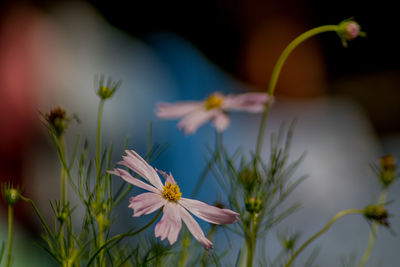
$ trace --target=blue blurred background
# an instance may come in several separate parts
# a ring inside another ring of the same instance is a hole
[[[51,215],[48,199],[58,199],[59,167],[55,150],[38,118],[39,112],[61,105],[70,113],[76,113],[83,123],[71,123],[67,137],[68,143],[73,144],[76,134],[89,137],[93,150],[98,100],[94,93],[93,76],[102,72],[124,82],[114,97],[106,103],[103,128],[104,145],[113,142],[115,162],[122,156],[125,137],[130,136],[130,147],[143,156],[146,150],[147,126],[151,121],[153,141],[161,144],[168,143],[168,148],[152,165],[160,169],[172,172],[185,196],[190,196],[208,154],[206,145],[214,146],[215,131],[208,123],[192,136],[185,136],[175,128],[176,122],[157,119],[154,114],[155,104],[160,101],[201,100],[212,92],[239,93],[250,91],[265,91],[274,65],[281,51],[293,38],[310,28],[324,24],[335,24],[353,15],[369,37],[351,41],[348,48],[343,48],[338,37],[331,33],[315,37],[302,45],[289,57],[277,86],[277,97],[268,120],[266,142],[272,132],[277,131],[282,121],[297,120],[292,149],[293,161],[306,150],[307,156],[296,175],[311,175],[295,192],[288,202],[302,202],[303,208],[286,220],[265,239],[270,257],[274,257],[280,248],[274,232],[289,229],[302,232],[302,241],[322,227],[338,211],[349,208],[361,208],[377,198],[380,188],[368,165],[388,152],[400,157],[399,55],[396,34],[399,25],[395,8],[384,4],[338,1],[329,5],[319,1],[188,1],[161,2],[160,1],[107,1],[6,1],[1,4],[0,35],[0,181],[13,180],[15,184],[25,184],[25,194],[35,199],[47,217]],[[370,227],[360,216],[345,217],[312,246],[321,248],[316,263],[320,266],[339,266],[342,259],[355,255],[359,258],[364,250]],[[246,152],[254,149],[260,115],[232,114],[232,123],[224,135],[224,144],[233,151],[239,146]],[[28,242],[16,241],[15,266],[26,266],[26,257],[19,258],[18,253],[32,252],[40,263],[42,250],[26,245],[37,237],[40,227],[31,209],[19,202],[17,229]],[[396,252],[400,239],[383,229],[378,238],[369,266],[397,266],[400,256]],[[198,198],[211,204],[223,194],[210,176],[205,182]],[[120,206],[117,225],[127,227],[137,219],[130,218],[131,210]],[[396,199],[400,189],[397,183],[389,191],[389,200],[396,200],[388,209],[394,214],[400,214]],[[235,235],[232,250],[231,263],[241,247],[241,239]],[[1,240],[5,240],[5,205],[1,217]],[[393,231],[399,232],[398,218],[391,219]],[[312,249],[299,258],[298,266],[302,266]],[[259,247],[259,256],[266,254]],[[70,189],[70,199],[75,197]]]

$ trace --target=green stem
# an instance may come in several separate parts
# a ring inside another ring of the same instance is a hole
[[[14,214],[13,207],[14,206],[9,204],[8,207],[8,249],[7,256],[6,267],[9,267],[11,264],[12,242],[13,244],[13,220]]]
[[[212,169],[217,160],[221,157],[222,147],[222,132],[220,132],[216,131],[216,135],[215,150],[212,157],[207,163],[206,167],[205,167],[197,180],[193,193],[192,192],[193,197],[197,196],[203,183],[205,179],[208,174]]]
[[[42,216],[39,210],[33,201],[34,200],[32,200],[21,195],[20,194],[20,198],[26,202],[32,203],[31,204],[39,218],[42,224],[46,231],[53,240],[54,238],[54,237],[48,225]]]
[[[190,244],[190,237],[188,231],[184,231],[183,237],[182,240],[182,248],[180,254],[178,263],[178,267],[185,267],[188,255],[187,251]]]
[[[211,228],[209,234],[208,233],[208,238],[211,242],[212,241],[216,230],[217,225],[215,224],[211,224]],[[202,261],[202,266],[204,267],[208,266],[207,265],[208,252],[206,250],[203,254]]]
[[[247,261],[246,266],[248,267],[252,267],[253,265],[255,252],[257,240],[258,224],[257,215],[258,214],[255,213],[251,214],[251,215],[249,223],[248,221],[248,226],[249,230],[248,230],[246,235],[247,253]]]
[[[295,252],[285,266],[286,267],[290,267],[297,256],[314,240],[321,235],[330,228],[333,223],[338,219],[346,215],[357,213],[363,213],[363,210],[355,209],[350,209],[348,210],[344,210],[339,212],[329,221],[327,225],[309,239]]]
[[[64,166],[62,163],[61,170],[61,176],[60,174],[61,180],[61,201],[63,208],[66,204],[66,198],[67,200],[66,193],[67,188],[66,185],[66,175]],[[60,136],[58,140],[60,145],[60,153],[61,153],[63,158],[65,158],[65,154],[64,141],[62,137]]]
[[[104,217],[100,220],[98,220],[99,231],[98,246],[99,248],[103,247],[104,243]],[[103,266],[104,262],[104,251],[101,251],[99,256],[100,266]]]
[[[126,237],[132,236],[137,234],[141,232],[153,224],[160,215],[163,209],[161,208],[157,213],[153,219],[147,224],[141,228],[134,232],[130,233],[121,234],[117,235],[110,239],[105,242],[90,258],[86,266],[86,267],[90,266],[90,265],[99,253],[106,247],[110,244],[115,241],[115,242],[111,247],[115,245],[121,240]]]
[[[253,238],[248,238],[247,240],[246,238],[247,248],[247,261],[246,266],[248,267],[252,267],[253,265],[255,249],[254,248],[254,243],[252,239]]]
[[[96,165],[96,181],[99,182],[100,178],[100,160],[101,162],[100,156],[100,152],[101,138],[100,140],[101,132],[101,120],[104,103],[104,100],[102,99],[99,104],[98,115],[97,126],[97,130],[96,149],[96,157],[95,161]]]
[[[306,32],[302,34],[292,41],[285,49],[280,56],[273,70],[273,71],[268,88],[268,93],[269,97],[273,97],[275,88],[282,68],[285,61],[292,51],[300,44],[311,37],[323,33],[332,31],[337,32],[340,28],[336,25],[327,25],[323,26],[317,27]],[[258,136],[256,148],[256,155],[255,159],[257,159],[260,155],[262,144],[264,132],[266,121],[268,114],[270,103],[266,102],[265,110],[262,116]]]
[[[372,251],[376,238],[379,229],[379,225],[377,222],[373,222],[371,228],[368,241],[367,246],[362,257],[359,262],[358,267],[363,267],[368,261],[372,252]],[[377,203],[383,205],[386,200],[387,194],[387,190],[385,187],[381,192]]]

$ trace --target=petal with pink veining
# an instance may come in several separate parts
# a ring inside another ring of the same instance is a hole
[[[201,228],[194,218],[193,218],[185,208],[181,207],[180,206],[179,212],[181,217],[188,229],[195,238],[197,240],[201,243],[206,250],[213,248],[213,245],[211,241],[206,238]]]
[[[166,204],[167,200],[163,198],[160,194],[149,192],[145,193],[143,193],[134,197],[129,198],[130,205],[128,207],[134,210],[134,214],[133,215],[134,217],[138,217],[142,215],[146,215],[151,213],[159,209]]]
[[[218,132],[222,132],[228,127],[230,123],[230,119],[228,115],[222,111],[218,113],[217,114],[212,120],[213,125],[215,126]]]
[[[235,212],[228,209],[223,209],[213,206],[207,204],[203,202],[196,200],[184,198],[181,198],[178,203],[180,204],[189,211],[198,217],[208,222],[215,224],[230,224],[236,222],[239,218],[239,214]]]
[[[179,121],[178,125],[177,125],[179,129],[183,129],[184,133],[187,134],[191,134],[195,132],[199,127],[215,116],[216,112],[215,110],[210,110],[208,111],[204,109],[202,109],[191,113],[187,115],[181,120]]]
[[[186,101],[188,102],[172,103],[159,103],[157,104],[156,113],[157,117],[167,119],[175,119],[184,116],[201,108],[203,104],[203,102],[195,101]]]
[[[155,228],[155,236],[161,238],[161,241],[168,237],[168,240],[171,245],[175,243],[178,237],[182,224],[179,210],[180,206],[176,203],[167,201],[163,209],[163,215],[161,219],[157,224]]]
[[[123,157],[123,161],[118,162],[118,164],[125,166],[129,168],[136,173],[153,185],[160,190],[164,189],[163,188],[163,185],[160,179],[160,178],[154,169],[141,157],[135,151],[131,150],[126,150],[127,155]]]
[[[259,113],[264,111],[266,102],[271,100],[267,93],[244,93],[246,94],[234,95],[229,95],[225,98],[224,103],[222,109],[226,110],[245,111],[255,113]]]
[[[159,190],[153,186],[145,183],[138,179],[133,177],[125,170],[117,168],[112,171],[108,171],[108,173],[113,174],[117,176],[119,176],[127,182],[132,184],[143,189],[156,193],[160,193],[160,190]]]

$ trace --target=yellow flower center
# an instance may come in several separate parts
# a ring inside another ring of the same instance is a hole
[[[205,104],[206,109],[209,110],[219,108],[221,107],[223,103],[223,99],[217,95],[216,94],[212,94],[206,99]]]
[[[171,201],[176,201],[180,199],[182,195],[182,193],[181,193],[178,185],[175,185],[167,182],[163,188],[163,193],[162,193],[164,198]]]

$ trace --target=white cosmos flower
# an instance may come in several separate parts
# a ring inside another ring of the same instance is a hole
[[[185,134],[192,134],[203,124],[210,120],[219,132],[223,131],[230,125],[230,119],[227,112],[232,111],[244,111],[252,113],[260,113],[264,111],[266,102],[272,99],[265,93],[247,93],[236,95],[226,95],[216,92],[209,96],[206,100],[200,101],[186,101],[174,103],[157,103],[156,115],[160,118],[167,119],[175,119],[183,117],[178,123],[178,128],[183,130]]]
[[[183,221],[191,233],[203,246],[207,250],[213,247],[212,242],[207,239],[199,225],[190,213],[210,223],[217,224],[230,224],[236,222],[239,214],[231,210],[218,208],[193,199],[183,198],[179,188],[171,174],[168,175],[164,172],[157,170],[165,179],[165,184],[163,185],[161,180],[155,169],[154,169],[141,157],[134,150],[126,150],[126,156],[123,156],[123,160],[117,164],[119,164],[127,167],[142,177],[147,183],[135,178],[127,171],[118,167],[109,173],[119,176],[127,182],[141,188],[150,191],[130,198],[130,203],[129,208],[132,208],[134,212],[133,216],[136,217],[152,213],[163,207],[163,215],[161,219],[157,224],[155,228],[155,236],[160,237],[163,241],[166,237],[171,245],[177,240]]]

